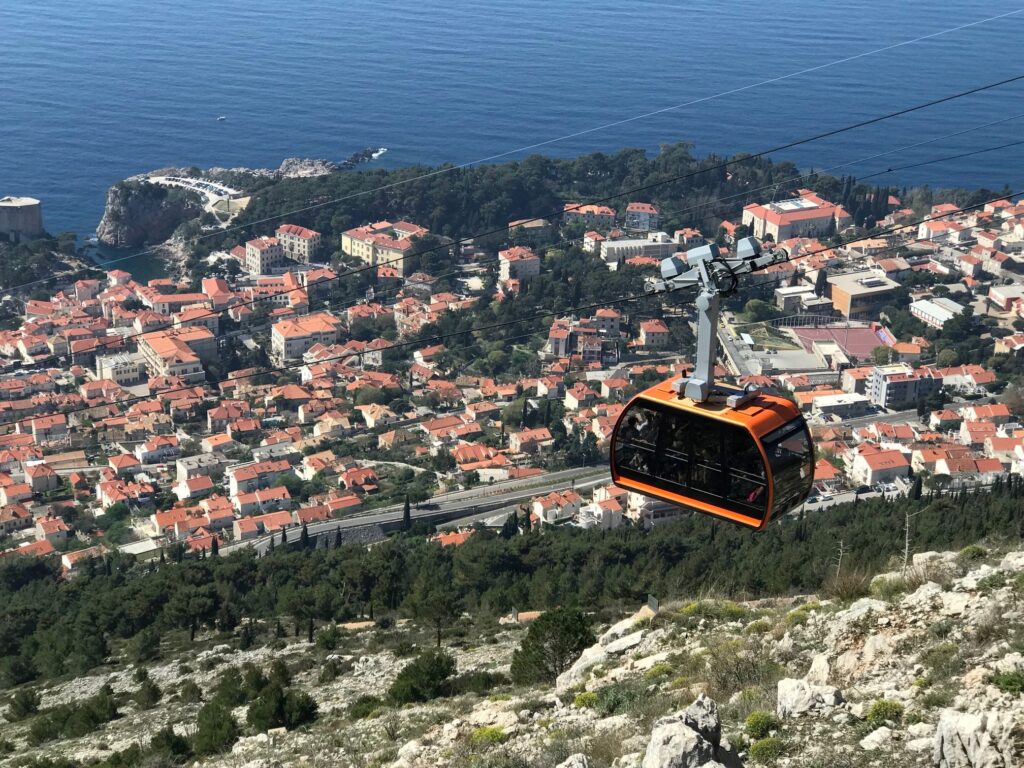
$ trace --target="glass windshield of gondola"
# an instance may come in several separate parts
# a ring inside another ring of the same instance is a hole
[[[621,477],[639,484],[634,490],[683,505],[690,500],[762,521],[767,513],[768,491],[764,459],[753,436],[742,427],[703,415],[639,399],[625,413],[615,439],[614,468]]]
[[[799,505],[807,496],[813,482],[814,461],[813,450],[806,424],[803,419],[795,419],[765,436],[762,442],[771,467],[774,485],[773,515],[784,514]]]

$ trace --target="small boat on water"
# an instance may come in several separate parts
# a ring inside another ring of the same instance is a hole
[[[371,156],[372,159],[377,159],[387,152],[387,148],[381,147],[372,153]]]
[[[227,120],[226,116],[218,116],[216,119],[218,122],[225,121]]]

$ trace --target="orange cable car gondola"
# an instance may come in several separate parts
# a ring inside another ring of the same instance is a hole
[[[781,260],[778,252],[762,255],[760,244],[753,237],[739,241],[735,258],[723,258],[714,245],[688,251],[685,262],[675,256],[662,262],[662,279],[650,282],[649,290],[657,292],[693,286],[702,288],[696,303],[699,312],[697,364],[691,378],[665,381],[638,394],[624,409],[615,427],[611,443],[611,472],[613,481],[622,488],[761,531],[772,520],[799,506],[808,497],[813,483],[814,451],[808,427],[797,406],[786,398],[761,391],[716,385],[714,377],[720,296],[735,290],[738,275],[758,270]]]

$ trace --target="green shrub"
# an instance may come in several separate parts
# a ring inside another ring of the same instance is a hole
[[[380,698],[370,695],[364,695],[357,698],[352,704],[349,709],[349,715],[351,719],[356,720],[367,719],[376,716],[384,706],[384,702]]]
[[[574,697],[573,704],[577,709],[593,708],[597,705],[598,699],[598,695],[594,692],[586,691],[578,694]]]
[[[752,622],[744,629],[744,633],[750,635],[757,635],[766,634],[772,631],[773,627],[772,623],[765,619],[759,619]]]
[[[35,689],[20,689],[13,695],[6,713],[6,717],[10,722],[14,722],[25,719],[39,712],[40,694]]]
[[[217,754],[228,750],[238,738],[239,732],[238,725],[232,716],[230,708],[221,702],[215,700],[205,705],[199,712],[196,731],[193,740],[193,750],[197,756],[207,756]]]
[[[315,643],[317,647],[325,650],[332,651],[336,650],[341,642],[343,633],[335,624],[320,630],[315,637]]]
[[[151,680],[147,678],[140,687],[133,697],[139,708],[143,710],[150,709],[156,705],[160,700],[162,696],[162,692],[158,685]]]
[[[150,741],[150,749],[158,755],[170,758],[178,762],[190,756],[191,752],[191,745],[187,739],[176,734],[173,727],[169,725],[157,732]]]
[[[584,615],[579,610],[557,609],[543,614],[532,623],[519,648],[514,652],[510,670],[513,680],[518,683],[552,682],[572,664],[583,650],[595,642],[595,638]]]
[[[655,680],[667,677],[673,673],[673,666],[666,662],[661,662],[654,665],[648,670],[645,673],[644,677],[648,680]]]
[[[182,702],[187,703],[198,703],[202,701],[202,693],[200,687],[191,679],[183,682],[180,687],[179,696]]]
[[[959,646],[953,643],[942,643],[923,652],[919,658],[919,662],[930,670],[932,679],[945,680],[959,673],[963,667]]]
[[[643,697],[647,695],[645,690],[636,683],[614,683],[596,691],[597,699],[593,708],[603,717],[619,714],[632,707]]]
[[[925,709],[947,708],[952,705],[954,698],[952,691],[944,687],[930,689],[924,692],[917,700],[920,706]]]
[[[891,576],[873,581],[870,587],[870,592],[876,597],[887,602],[891,602],[908,592],[910,588],[908,581],[904,578],[900,576]]]
[[[427,701],[449,695],[452,691],[452,677],[456,671],[455,658],[443,650],[430,650],[425,652],[401,670],[388,691],[389,698],[399,704]]]
[[[1016,694],[1024,693],[1024,672],[1018,671],[1002,672],[993,673],[988,679],[989,682],[1004,692]]]
[[[770,732],[774,730],[778,730],[780,726],[779,720],[771,713],[763,710],[757,710],[749,714],[745,721],[745,729],[748,736],[756,741],[768,737]]]
[[[309,695],[304,692],[291,689],[284,690],[278,682],[270,682],[248,707],[247,720],[257,731],[266,731],[273,728],[282,727],[293,729],[314,720],[318,712],[317,705]]]
[[[888,722],[892,722],[898,725],[902,720],[904,712],[903,705],[894,701],[881,699],[873,702],[868,711],[865,719],[867,724],[873,729],[878,728],[884,725]]]
[[[477,728],[469,735],[469,743],[475,747],[486,747],[499,744],[505,740],[505,734],[502,726],[483,726]]]
[[[751,745],[748,751],[750,759],[757,763],[765,765],[773,765],[785,754],[786,748],[786,743],[781,739],[774,737],[769,737],[758,740]]]
[[[479,670],[458,675],[452,682],[452,691],[457,694],[466,693],[474,693],[480,695],[489,695],[494,689],[509,685],[510,681],[508,677],[502,674],[483,670]]]
[[[732,601],[724,600],[702,600],[691,602],[679,610],[678,615],[685,619],[706,619],[720,621],[737,621],[749,617],[750,613],[746,608]]]
[[[37,717],[31,724],[28,737],[31,744],[36,745],[59,738],[78,738],[91,734],[100,726],[120,716],[116,704],[113,692],[109,685],[104,685],[96,695],[78,703],[58,706]]]
[[[998,572],[989,575],[979,580],[977,584],[979,591],[986,593],[999,589],[1007,585],[1009,581],[1008,575],[1002,572]]]
[[[969,545],[960,550],[957,556],[957,561],[964,564],[973,563],[985,558],[988,554],[986,549],[978,545]]]

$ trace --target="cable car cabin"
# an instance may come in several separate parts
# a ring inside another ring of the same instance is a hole
[[[620,487],[759,530],[771,521],[800,505],[811,492],[814,470],[814,451],[806,423],[796,405],[786,399],[762,392],[733,408],[722,402],[698,402],[677,394],[670,379],[639,394],[627,406],[616,425],[611,443],[611,469],[613,481]],[[742,390],[718,386],[728,394],[743,394]]]

